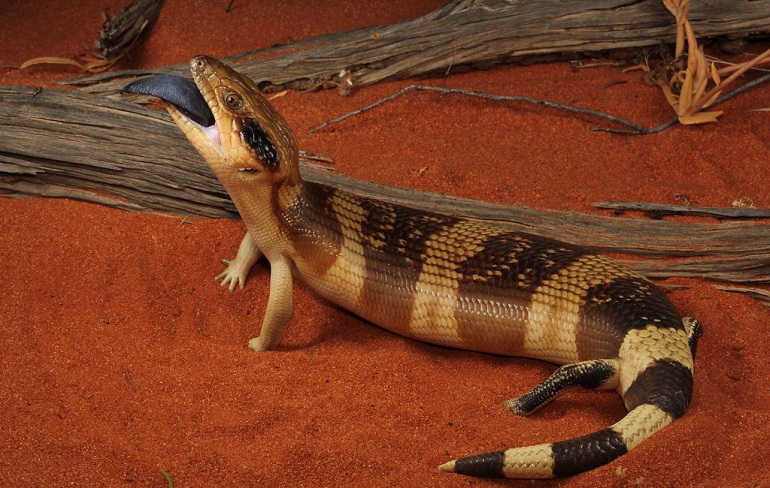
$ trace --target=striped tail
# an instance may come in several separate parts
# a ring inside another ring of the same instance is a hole
[[[541,479],[571,476],[606,464],[630,451],[640,443],[673,421],[673,417],[655,405],[643,404],[633,409],[620,421],[608,428],[574,439],[552,443],[516,448],[482,454],[451,461],[440,466],[438,470],[479,477]]]

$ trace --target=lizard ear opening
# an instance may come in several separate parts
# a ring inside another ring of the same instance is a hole
[[[273,167],[278,167],[280,160],[277,149],[269,137],[258,123],[252,120],[245,121],[242,132],[243,139],[262,161],[266,166]]]

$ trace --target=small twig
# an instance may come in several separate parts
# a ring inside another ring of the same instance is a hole
[[[340,122],[348,118],[362,113],[397,98],[410,91],[434,91],[443,94],[457,94],[482,98],[494,101],[515,101],[529,103],[580,114],[585,114],[615,122],[635,130],[628,133],[644,133],[649,130],[635,123],[601,111],[577,107],[524,96],[512,95],[497,95],[471,90],[455,89],[432,86],[416,85],[410,85],[389,96],[381,99],[363,108],[348,113],[314,127],[307,131],[308,135],[318,131],[326,127]],[[603,130],[590,128],[588,130]]]
[[[127,383],[132,389],[132,390],[137,391],[135,385],[133,381],[132,375],[129,369],[125,367],[124,372],[124,378]]]
[[[693,206],[673,205],[643,202],[621,202],[609,201],[605,202],[593,203],[592,206],[605,209],[612,209],[617,213],[621,213],[625,211],[640,211],[654,218],[660,218],[666,215],[685,215],[704,216],[720,218],[734,218],[738,219],[755,218],[770,218],[770,211],[747,207],[736,208],[701,207]]]
[[[594,68],[601,67],[617,67],[624,66],[625,62],[620,61],[616,62],[600,62],[598,61],[591,64],[585,64],[580,60],[572,60],[574,61],[569,61],[572,66],[573,70]]]
[[[334,164],[336,162],[332,159],[321,155],[305,152],[307,151],[300,150],[300,157],[310,161],[317,161],[330,164]]]
[[[638,129],[631,130],[617,129],[601,127],[589,127],[588,131],[604,132],[627,135],[644,135],[658,133],[678,123],[678,118],[674,118],[656,127],[646,128],[640,126]]]
[[[589,115],[608,120],[632,128],[630,129],[619,129],[600,127],[588,127],[589,131],[605,132],[628,135],[642,135],[658,133],[678,123],[679,118],[673,118],[663,124],[653,127],[644,127],[636,123],[601,111],[577,107],[524,96],[512,95],[497,95],[471,90],[455,89],[432,86],[418,85],[410,85],[389,96],[381,99],[369,105],[325,122],[307,131],[308,135],[353,116],[358,115],[393,100],[411,91],[434,91],[443,94],[458,94],[477,97],[497,101],[516,101],[535,104],[560,110]],[[766,74],[723,95],[716,100],[711,106],[715,106],[770,79],[770,74]]]
[[[158,467],[166,480],[168,488],[174,488],[174,485],[169,472],[161,465],[158,466]]]

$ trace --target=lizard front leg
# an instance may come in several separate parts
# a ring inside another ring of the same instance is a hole
[[[280,342],[286,330],[293,309],[293,287],[292,276],[293,262],[286,257],[281,256],[271,261],[271,272],[269,297],[266,311],[261,330],[260,335],[250,340],[249,348],[258,352],[274,349]]]
[[[222,262],[227,266],[225,270],[214,278],[217,280],[222,280],[221,286],[228,286],[230,291],[234,291],[235,287],[238,286],[242,289],[245,284],[249,271],[262,255],[262,253],[255,243],[248,230],[241,243],[237,252],[236,258],[232,260],[222,259]]]

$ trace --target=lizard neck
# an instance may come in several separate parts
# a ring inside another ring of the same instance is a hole
[[[330,207],[330,199],[335,190],[325,185],[305,182],[288,188],[284,186],[275,193],[275,209],[280,229],[290,248],[291,253],[290,257],[303,275],[314,276],[321,276],[333,265],[340,253],[343,245],[343,230],[334,209]]]
[[[235,173],[234,178],[227,178],[217,175],[230,196],[255,243],[270,261],[280,255],[291,257],[295,255],[292,243],[301,221],[293,217],[298,206],[302,207],[304,184],[299,178],[277,184],[267,181],[254,181]]]

